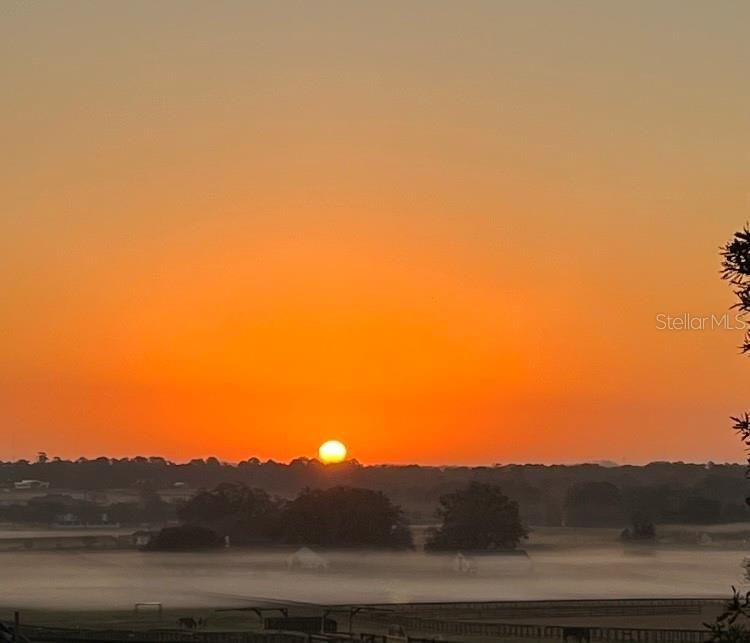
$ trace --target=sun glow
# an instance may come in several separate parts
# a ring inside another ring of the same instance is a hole
[[[328,464],[341,462],[346,458],[347,452],[346,446],[341,442],[337,440],[330,440],[323,443],[318,449],[319,458],[322,462]]]

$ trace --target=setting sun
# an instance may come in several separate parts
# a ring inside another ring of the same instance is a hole
[[[341,442],[337,440],[330,440],[323,443],[318,449],[319,458],[324,464],[341,462],[346,458],[347,452],[346,446]]]

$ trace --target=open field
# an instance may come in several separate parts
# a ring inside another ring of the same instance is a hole
[[[325,554],[331,567],[322,572],[289,570],[286,565],[289,552],[230,549],[209,553],[149,553],[137,551],[52,551],[0,553],[4,581],[0,587],[0,606],[30,609],[129,609],[136,601],[159,601],[168,607],[214,607],[238,605],[261,598],[315,603],[495,600],[687,596],[725,597],[731,585],[743,587],[742,550],[731,549],[677,547],[631,548],[611,543],[608,547],[549,548],[529,548],[530,557],[491,557],[478,559],[476,575],[456,575],[451,558],[413,553],[338,552]]]
[[[649,546],[625,546],[617,542],[617,529],[538,529],[526,545],[529,556],[476,556],[476,575],[456,574],[451,556],[426,555],[420,552],[397,553],[340,551],[323,553],[330,567],[326,571],[289,570],[286,561],[292,550],[223,550],[207,553],[151,553],[134,550],[90,551],[29,551],[0,553],[4,581],[0,586],[0,618],[10,618],[13,609],[21,609],[26,625],[142,631],[175,629],[178,618],[188,616],[208,618],[204,632],[260,632],[262,622],[252,611],[219,612],[223,608],[287,605],[296,614],[319,614],[321,605],[375,604],[404,605],[391,615],[359,614],[354,620],[354,631],[384,635],[392,623],[402,623],[412,636],[467,641],[489,636],[509,638],[498,631],[515,623],[540,627],[640,628],[700,631],[703,622],[712,619],[720,605],[716,603],[657,611],[571,608],[570,599],[677,598],[727,598],[731,584],[745,589],[742,544],[747,524],[712,528],[670,527],[670,542]],[[165,613],[133,612],[134,602],[161,602]],[[544,601],[561,598],[568,601],[554,607],[522,606],[517,601]],[[467,606],[467,602],[516,601],[513,608]],[[699,546],[691,543],[703,532],[713,535],[709,543]],[[348,614],[333,614],[342,629],[348,629]],[[461,604],[405,606],[435,601]],[[27,536],[48,535],[45,531],[25,530]]]

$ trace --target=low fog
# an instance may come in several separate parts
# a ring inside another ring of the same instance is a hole
[[[0,585],[0,605],[36,609],[130,609],[136,601],[159,601],[170,607],[204,607],[237,606],[262,600],[277,600],[322,603],[396,602],[425,601],[631,597],[726,596],[731,585],[743,586],[742,551],[734,550],[687,548],[630,549],[619,545],[587,548],[556,549],[542,544],[527,557],[477,557],[475,574],[460,574],[454,569],[454,558],[416,553],[353,552],[323,553],[330,567],[326,570],[292,570],[287,567],[289,552],[264,552],[228,549],[214,553],[151,553],[135,551],[8,552],[0,554],[3,581]]]

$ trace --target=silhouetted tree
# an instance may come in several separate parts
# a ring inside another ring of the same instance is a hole
[[[746,625],[750,617],[750,591],[743,594],[738,592],[736,588],[732,587],[732,597],[727,603],[724,610],[713,623],[703,623],[709,631],[710,636],[708,640],[714,643],[750,643],[750,631]]]
[[[304,490],[292,501],[286,504],[282,511],[279,534],[282,542],[293,544],[315,545],[327,547],[377,547],[408,548],[412,546],[411,535],[400,508],[392,503],[388,497],[381,492],[358,488],[334,487],[326,490]]]
[[[722,250],[722,278],[728,281],[731,285],[737,300],[732,308],[738,311],[739,318],[746,322],[747,317],[750,312],[750,228],[747,224],[743,229],[735,233],[732,239],[726,243]],[[733,428],[737,431],[748,452],[750,452],[750,415],[746,412],[741,415],[732,418],[734,424]],[[747,329],[741,347],[743,353],[750,351],[750,329]],[[750,506],[750,497],[746,501]],[[750,467],[750,457],[748,457],[748,464]]]
[[[228,536],[233,544],[260,544],[270,542],[275,532],[279,513],[279,505],[262,489],[252,489],[240,483],[223,483],[211,491],[200,492],[184,505],[178,512],[180,519],[188,523],[209,527],[221,536]]]
[[[740,319],[745,320],[750,312],[750,228],[746,224],[743,229],[735,233],[731,240],[722,249],[722,278],[730,283],[737,299],[732,308],[737,311]],[[750,591],[742,595],[732,586],[733,595],[725,610],[713,624],[706,624],[710,631],[712,641],[725,643],[746,642],[750,641],[750,630],[746,627],[750,618]],[[745,412],[740,415],[732,418],[734,430],[738,433],[747,453],[750,453],[750,415]],[[743,353],[750,351],[750,330],[747,330],[740,348]],[[750,477],[750,455],[745,477]],[[746,498],[746,503],[750,506],[750,498]]]
[[[621,534],[621,539],[625,541],[637,541],[642,542],[655,540],[656,536],[656,532],[654,524],[646,514],[640,513],[636,513],[632,518],[630,526],[623,530]]]
[[[521,523],[518,504],[503,494],[499,486],[475,482],[471,482],[467,487],[442,496],[436,514],[441,521],[440,527],[431,533],[426,546],[432,550],[446,550],[485,551],[514,549],[528,533]]]
[[[162,551],[194,550],[222,547],[223,539],[211,529],[196,525],[184,525],[180,526],[163,528],[151,541],[146,548],[147,550]]]

